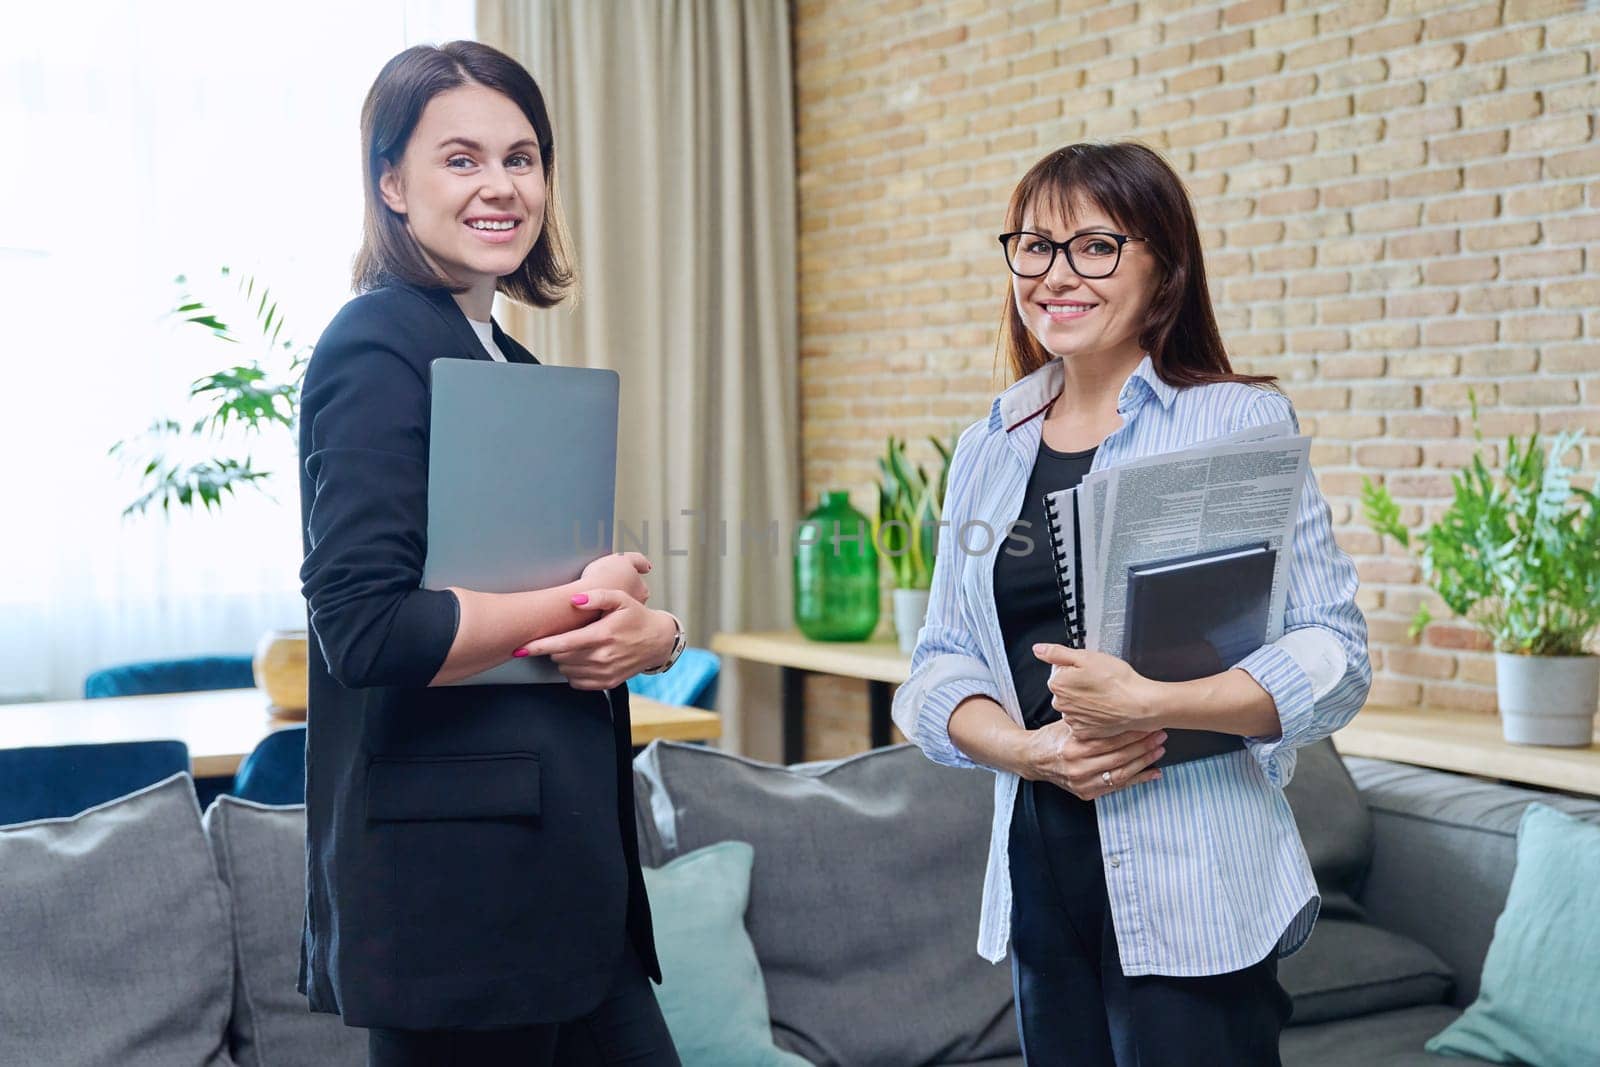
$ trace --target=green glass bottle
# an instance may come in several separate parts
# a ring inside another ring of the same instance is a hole
[[[809,639],[828,641],[858,641],[868,639],[876,629],[879,613],[878,557],[872,540],[871,522],[851,505],[846,491],[834,490],[823,492],[821,505],[804,518],[793,542],[794,617],[798,629]]]

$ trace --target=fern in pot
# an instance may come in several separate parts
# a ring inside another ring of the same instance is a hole
[[[882,478],[879,488],[879,508],[873,528],[874,543],[880,555],[888,559],[893,587],[894,621],[900,650],[908,656],[913,650],[927,611],[939,525],[954,445],[929,437],[942,462],[936,478],[930,478],[925,468],[911,464],[906,452],[906,442],[891,435],[884,454],[878,462]]]
[[[1505,740],[1512,743],[1580,747],[1591,744],[1600,689],[1600,656],[1594,655],[1592,642],[1600,622],[1600,496],[1572,484],[1583,456],[1581,432],[1557,434],[1546,451],[1536,433],[1525,441],[1508,437],[1502,472],[1491,474],[1479,448],[1466,469],[1455,473],[1453,502],[1433,525],[1413,535],[1400,521],[1399,508],[1386,488],[1365,480],[1362,506],[1369,525],[1382,536],[1390,536],[1419,556],[1426,581],[1453,613],[1476,625],[1492,639],[1496,655],[1497,692]],[[1425,603],[1410,626],[1414,638],[1431,619]],[[1476,432],[1477,410],[1474,398],[1472,414]]]

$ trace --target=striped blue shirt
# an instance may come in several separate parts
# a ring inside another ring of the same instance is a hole
[[[1295,770],[1295,750],[1328,736],[1352,719],[1365,700],[1371,681],[1366,622],[1354,599],[1358,584],[1354,564],[1334,541],[1329,507],[1309,472],[1292,545],[1283,636],[1238,663],[1275,699],[1282,736],[1245,739],[1244,750],[1165,768],[1161,779],[1110,793],[1095,800],[1106,885],[1123,970],[1128,975],[1208,976],[1247,968],[1275,950],[1281,957],[1297,950],[1310,935],[1320,903],[1309,862],[1283,789]],[[1022,725],[994,598],[994,558],[1018,513],[1041,438],[1043,414],[1064,386],[1059,358],[1019,381],[996,399],[988,415],[962,433],[951,467],[927,618],[915,648],[910,677],[894,696],[893,717],[900,729],[936,763],[976,768],[951,742],[947,723],[959,702],[974,695],[988,696]],[[1229,382],[1177,389],[1161,381],[1147,356],[1118,394],[1123,425],[1100,444],[1091,470],[1191,445],[1247,427],[1296,419],[1289,399],[1274,390]],[[1010,934],[1009,829],[1019,778],[995,769],[994,813],[977,948],[992,963],[1005,958]],[[998,535],[963,539],[957,532],[977,521]]]

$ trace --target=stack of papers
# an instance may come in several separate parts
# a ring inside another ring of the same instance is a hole
[[[1071,585],[1081,613],[1085,648],[1123,655],[1129,569],[1144,564],[1263,543],[1276,554],[1266,640],[1270,643],[1282,635],[1290,549],[1309,463],[1310,437],[1294,435],[1292,423],[1283,422],[1249,429],[1182,450],[1139,459],[1088,475],[1076,489],[1052,495],[1052,506],[1065,515],[1076,514],[1077,549],[1083,562]]]

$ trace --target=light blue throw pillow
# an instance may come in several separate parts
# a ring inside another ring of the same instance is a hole
[[[1486,956],[1479,996],[1456,1021],[1425,1044],[1429,1052],[1476,1057],[1496,1063],[1523,1063],[1541,1067],[1572,1067],[1600,1063],[1600,896],[1600,827],[1535,802],[1527,807],[1519,824],[1516,865],[1511,886]]]
[[[744,925],[753,859],[753,848],[745,842],[725,841],[683,855],[660,868],[644,870],[664,983],[654,989],[681,1061],[703,1067],[806,1067],[807,1061],[773,1045],[766,989],[755,951]]]

